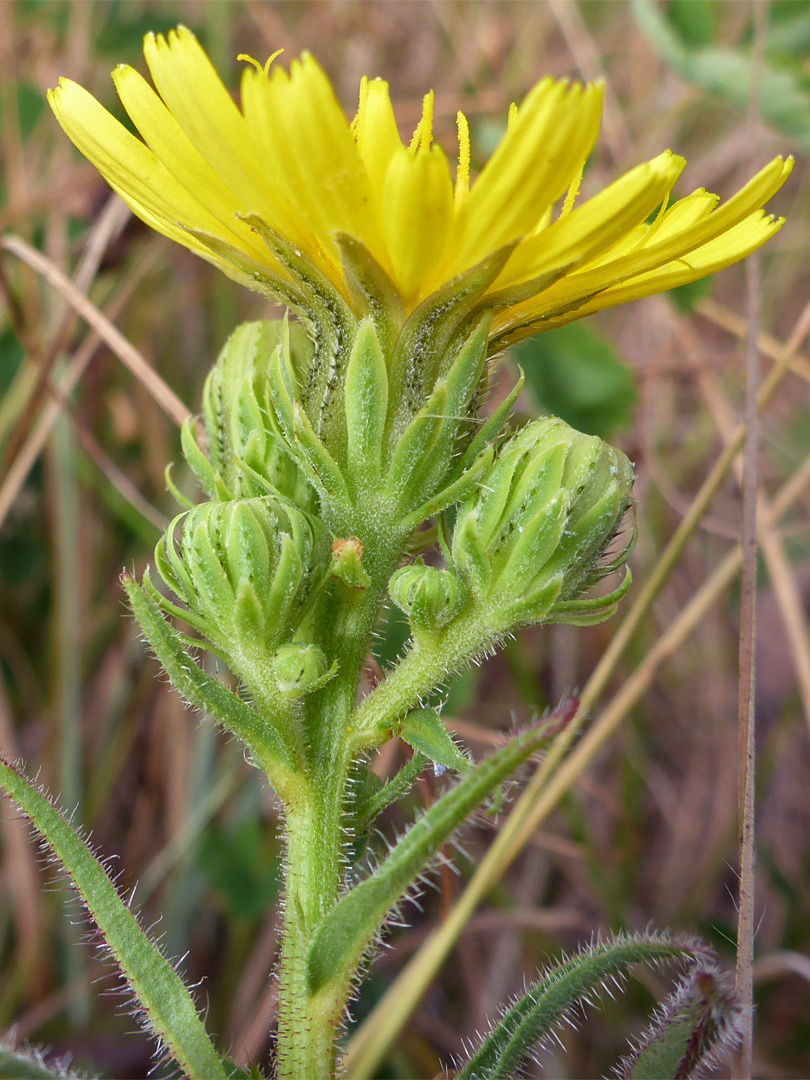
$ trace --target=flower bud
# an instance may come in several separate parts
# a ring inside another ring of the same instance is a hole
[[[289,454],[271,421],[267,405],[268,392],[267,383],[270,362],[277,349],[288,352],[293,370],[305,367],[311,348],[303,328],[283,320],[243,323],[231,335],[206,380],[203,393],[203,417],[207,439],[207,456],[200,447],[191,424],[186,425],[183,434],[183,449],[187,460],[210,497],[219,500],[256,497],[274,491],[309,511],[315,507],[315,493],[298,466]]]
[[[273,670],[279,690],[284,696],[295,697],[302,696],[320,687],[334,672],[330,670],[326,657],[318,646],[289,643],[279,647],[273,659]]]
[[[306,515],[294,508],[267,497],[201,504],[183,515],[179,548],[174,541],[174,523],[156,550],[156,562],[165,581],[188,604],[190,624],[201,630],[217,649],[229,656],[259,653],[292,636],[300,621],[317,572],[324,573],[324,543]]]
[[[455,569],[478,600],[493,606],[515,625],[544,621],[571,621],[616,605],[617,593],[591,600],[576,600],[586,589],[626,561],[632,545],[632,531],[611,560],[604,557],[632,502],[633,467],[625,455],[595,437],[579,433],[557,418],[547,417],[534,421],[504,444],[494,465],[482,476],[478,492],[459,506],[451,550]]]
[[[346,539],[336,539],[332,545],[332,563],[331,572],[335,579],[348,589],[355,591],[362,591],[368,588],[370,582],[370,578],[362,562],[364,547],[358,537],[350,537]]]
[[[418,637],[424,634],[434,634],[454,617],[465,603],[466,591],[457,577],[449,571],[426,566],[420,557],[416,562],[397,571],[392,577],[389,584],[389,593],[394,603],[409,617],[414,635]]]

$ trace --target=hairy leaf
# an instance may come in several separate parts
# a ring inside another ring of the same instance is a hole
[[[400,733],[402,739],[437,765],[443,768],[449,768],[463,774],[469,772],[472,767],[470,759],[459,749],[436,711],[431,709],[418,709],[408,714],[402,722]]]
[[[649,1030],[643,1035],[634,1051],[620,1063],[614,1073],[619,1080],[686,1080],[709,1065],[719,1051],[730,1049],[738,1039],[738,1023],[741,1013],[738,1001],[717,967],[713,963],[698,962],[684,977],[674,992],[659,1009]]]
[[[39,1050],[30,1048],[20,1050],[0,1044],[0,1080],[78,1080],[78,1074],[60,1062],[47,1063]]]
[[[505,746],[473,769],[430,808],[402,837],[382,864],[367,878],[343,897],[320,924],[309,952],[308,973],[311,994],[332,981],[337,984],[349,978],[391,911],[417,877],[431,861],[445,841],[497,787],[499,783],[548,740],[548,725],[516,736]]]
[[[511,1080],[534,1047],[573,1006],[590,1001],[592,995],[631,965],[640,962],[657,962],[681,958],[692,953],[695,947],[659,936],[640,936],[622,937],[588,947],[574,956],[564,959],[542,975],[527,993],[511,1006],[458,1075],[458,1080]]]
[[[142,930],[136,918],[122,900],[104,868],[72,826],[45,796],[20,773],[0,758],[0,784],[30,819],[61,862],[80,895],[145,1014],[145,1024],[167,1047],[172,1056],[190,1078],[225,1078],[225,1073],[188,990],[175,970]]]

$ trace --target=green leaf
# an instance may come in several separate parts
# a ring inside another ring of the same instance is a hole
[[[162,615],[157,605],[145,590],[126,573],[121,577],[132,609],[150,645],[175,687],[192,706],[209,714],[230,731],[247,743],[278,790],[283,792],[284,782],[292,767],[289,751],[278,730],[267,723],[253,709],[214,678],[205,673],[183,647],[179,636]]]
[[[661,1007],[651,1027],[642,1037],[634,1051],[620,1063],[615,1072],[617,1080],[679,1080],[693,1076],[709,1064],[708,1056],[716,1057],[718,1051],[731,1048],[737,1040],[738,1023],[741,1013],[739,1003],[719,969],[713,963],[697,962],[681,981],[679,986]]]
[[[695,952],[694,946],[670,940],[663,936],[621,937],[588,947],[574,956],[566,958],[544,973],[528,992],[506,1011],[501,1019],[458,1075],[458,1080],[509,1080],[517,1074],[522,1062],[532,1051],[537,1042],[550,1032],[554,1025],[579,1005],[593,1001],[602,986],[613,981],[631,965],[641,962],[651,963],[682,958]]]
[[[605,439],[628,422],[637,395],[634,374],[616,355],[611,345],[583,323],[573,323],[559,329],[541,334],[515,347],[516,358],[525,372],[527,385],[541,413],[558,416],[579,431]]]
[[[51,1064],[45,1062],[42,1052],[34,1047],[20,1050],[0,1044],[0,1080],[60,1080],[78,1080],[78,1074],[57,1061]]]
[[[353,810],[355,831],[362,832],[386,808],[406,795],[415,780],[428,764],[428,758],[417,751],[408,762],[384,786],[374,774],[366,770],[369,779],[360,788]]]
[[[742,110],[748,109],[752,79],[752,63],[749,53],[725,47],[697,46],[682,36],[681,27],[654,3],[649,0],[632,0],[632,8],[637,23],[661,58],[686,81]],[[759,79],[758,104],[762,117],[777,130],[791,138],[802,151],[810,152],[810,94],[799,69],[772,63],[765,64]]]
[[[715,275],[709,275],[695,281],[689,282],[668,291],[666,295],[677,310],[685,314],[692,312],[699,301],[710,292],[715,280]]]
[[[51,847],[80,895],[145,1014],[145,1024],[165,1045],[189,1078],[225,1078],[223,1066],[211,1043],[189,992],[174,969],[143,931],[134,915],[124,903],[102,865],[70,824],[46,797],[14,768],[0,758],[0,783]]]
[[[420,817],[402,837],[382,864],[366,879],[344,896],[326,916],[318,928],[309,952],[308,971],[310,990],[313,995],[329,983],[340,989],[348,982],[387,917],[418,876],[434,858],[440,847],[505,778],[548,740],[548,724],[516,736],[505,746],[473,769]]]
[[[709,45],[712,41],[717,21],[716,4],[711,0],[669,0],[666,8],[668,18],[683,41],[693,47]]]
[[[464,774],[469,772],[473,766],[471,761],[456,745],[438,713],[431,709],[418,709],[408,714],[403,721],[399,733],[401,738],[415,750],[420,752],[435,764]]]

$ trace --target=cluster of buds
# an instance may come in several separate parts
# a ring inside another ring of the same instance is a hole
[[[482,476],[476,490],[458,508],[450,555],[451,570],[441,570],[418,562],[395,573],[389,587],[391,598],[409,617],[415,640],[434,639],[458,617],[481,619],[499,634],[516,626],[545,622],[595,623],[610,616],[630,585],[629,570],[618,587],[604,596],[584,595],[603,578],[624,566],[630,553],[635,536],[632,522],[623,536],[621,531],[632,502],[633,468],[627,457],[598,438],[579,433],[557,418],[548,417],[532,422],[504,444],[495,463]]]
[[[633,467],[624,454],[595,437],[581,434],[556,417],[544,417],[529,424],[506,443],[474,495],[460,505],[453,534],[452,555],[454,569],[478,605],[496,612],[510,627],[542,622],[592,623],[607,618],[630,586],[629,569],[619,587],[603,597],[583,596],[594,584],[625,565],[635,538],[634,522],[620,535],[632,503]]]
[[[291,505],[266,496],[200,504],[176,519],[156,547],[155,558],[161,577],[186,607],[181,609],[153,591],[161,606],[193,627],[248,685],[266,685],[271,676],[278,694],[298,696],[317,687],[331,674],[321,651],[306,641],[306,619],[320,588],[327,582],[330,566],[328,547],[324,535],[310,517]]]

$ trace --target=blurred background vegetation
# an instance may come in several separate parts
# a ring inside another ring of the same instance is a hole
[[[789,222],[761,256],[764,368],[794,331],[809,296],[810,6],[802,0],[770,2],[757,122],[747,114],[753,3],[736,0],[636,4],[622,0],[311,0],[131,0],[87,2],[20,0],[0,4],[0,226],[43,251],[104,312],[189,408],[198,409],[203,377],[236,322],[272,314],[265,303],[120,211],[103,182],[59,131],[43,96],[62,74],[81,81],[121,117],[108,72],[122,60],[143,69],[141,36],[183,22],[197,33],[230,86],[238,84],[237,53],[315,52],[351,112],[361,73],[388,78],[404,131],[415,126],[425,89],[436,88],[436,136],[453,154],[456,109],[469,115],[479,167],[504,130],[507,107],[545,73],[607,80],[604,126],[583,186],[584,195],[668,146],[690,160],[677,193],[702,185],[727,197],[775,153],[795,153],[798,167],[773,207]],[[210,1027],[239,1060],[266,1060],[272,1049],[279,859],[273,798],[234,747],[185,709],[147,655],[121,602],[120,568],[143,570],[162,526],[176,511],[163,482],[166,462],[179,457],[178,429],[164,407],[69,308],[61,292],[6,250],[0,268],[0,745],[10,757],[22,756],[92,835],[100,852],[120,857],[121,883],[152,922],[160,916],[166,948],[204,988]],[[539,964],[600,930],[662,926],[701,934],[733,965],[735,925],[737,580],[654,677],[608,747],[567,795],[479,912],[386,1065],[386,1077],[433,1076]],[[633,574],[642,583],[726,441],[742,406],[745,275],[739,266],[682,291],[630,305],[521,345],[501,366],[500,390],[524,367],[523,416],[549,411],[620,444],[636,463],[639,535]],[[799,1078],[810,1073],[810,653],[804,612],[810,602],[810,491],[772,531],[782,562],[762,561],[758,662],[759,832],[756,1075]],[[76,1065],[117,1077],[145,1077],[151,1048],[116,996],[99,996],[116,981],[88,947],[70,894],[40,862],[24,824],[5,807],[0,818],[0,1030],[72,1055]],[[445,716],[475,752],[584,683],[615,629],[615,621],[590,629],[532,629],[453,687]],[[715,568],[737,538],[740,497],[732,473],[613,677],[620,688]],[[763,418],[762,487],[768,497],[799,469],[810,451],[809,358],[800,352]],[[628,1009],[606,1008],[565,1038],[569,1057],[541,1054],[536,1076],[600,1076],[650,1009],[657,981],[631,988]],[[460,891],[491,837],[491,823],[467,831],[465,851],[395,934],[355,1008],[362,1017]],[[384,824],[392,832],[443,782],[430,776]],[[379,660],[390,663],[403,641],[394,620],[379,637]],[[400,749],[392,744],[375,763],[381,774],[395,768]],[[178,466],[174,477],[191,493],[190,477]]]

